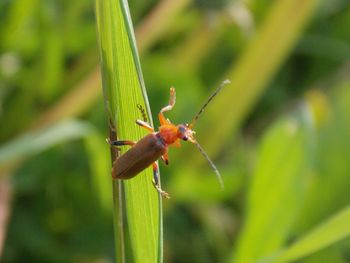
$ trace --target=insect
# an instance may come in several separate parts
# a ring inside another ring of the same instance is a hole
[[[170,88],[170,95],[169,104],[161,109],[158,115],[160,126],[158,131],[155,131],[147,122],[147,118],[145,112],[139,104],[138,106],[143,116],[143,120],[136,120],[136,124],[149,131],[150,133],[138,141],[121,140],[111,141],[107,138],[107,142],[113,147],[124,146],[132,146],[129,150],[114,161],[112,169],[112,176],[116,179],[129,179],[134,177],[152,164],[153,170],[153,179],[152,181],[155,188],[163,197],[170,198],[169,194],[163,190],[161,188],[159,180],[157,159],[161,158],[167,166],[169,162],[168,157],[168,146],[180,146],[180,140],[188,141],[194,144],[209,163],[214,171],[222,187],[223,187],[223,182],[219,171],[203,149],[194,137],[195,131],[192,130],[198,118],[212,99],[217,95],[224,86],[230,82],[229,80],[225,80],[207,100],[192,120],[190,124],[182,124],[176,125],[171,123],[169,119],[165,118],[164,113],[173,109],[176,99],[176,95],[174,87]]]

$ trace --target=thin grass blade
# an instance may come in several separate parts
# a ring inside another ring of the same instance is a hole
[[[142,119],[142,114],[136,105],[140,105],[146,109],[148,118],[152,123],[140,65],[127,1],[96,0],[96,12],[102,71],[104,98],[110,126],[110,133],[119,139],[137,141],[147,133],[135,124],[135,119]],[[152,185],[152,169],[147,169],[132,179],[124,182],[114,183],[114,209],[118,215],[115,219],[117,261],[122,262],[131,262],[133,257],[134,262],[162,262],[162,233],[161,200]],[[132,255],[126,252],[128,244],[124,243],[127,234],[129,236]],[[125,216],[127,221],[128,230],[126,233]],[[122,149],[122,154],[128,149]]]

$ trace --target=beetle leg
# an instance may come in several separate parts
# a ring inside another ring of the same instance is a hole
[[[149,121],[147,120],[147,116],[146,112],[142,106],[143,105],[137,104],[137,107],[140,111],[142,115],[144,123],[145,122]]]
[[[109,123],[107,124],[109,124],[109,128],[112,132],[116,132],[115,128],[111,119],[109,119]]]
[[[143,121],[139,120],[136,120],[136,124],[146,129],[151,132],[154,132],[154,130],[147,122],[147,116],[145,111],[143,107],[141,106],[143,105],[137,104],[137,106],[141,113],[143,118]]]
[[[131,146],[131,147],[136,144],[136,142],[127,140],[118,140],[112,141],[108,138],[107,137],[106,141],[110,146],[115,147],[119,151],[121,150],[117,147],[120,146]],[[117,178],[115,171],[115,163],[117,160],[116,158],[113,162],[112,169],[112,177],[116,179]]]
[[[146,122],[140,120],[136,120],[136,124],[146,129],[151,132],[154,132],[154,129]]]
[[[152,181],[153,184],[156,189],[161,195],[163,197],[169,199],[170,197],[168,193],[161,189],[161,187],[159,183],[158,170],[158,166],[156,162],[154,162],[152,166],[153,166],[153,173],[154,177]]]
[[[170,164],[169,163],[169,161],[168,152],[167,152],[163,155],[161,156],[163,157],[161,157],[165,164],[166,165]]]
[[[115,146],[113,147],[122,146],[132,146],[137,142],[125,140],[120,140],[112,141],[108,138],[107,137],[106,142],[110,144],[110,146]]]
[[[177,148],[181,147],[181,144],[179,139],[177,139],[173,144],[173,146]]]
[[[163,113],[167,111],[169,111],[174,107],[176,99],[176,94],[175,89],[176,88],[172,87],[170,89],[170,95],[169,104],[161,109],[160,113],[158,115],[159,120],[160,124],[161,125],[168,124],[171,122],[165,118]]]

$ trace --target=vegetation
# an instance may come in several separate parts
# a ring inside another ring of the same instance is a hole
[[[130,13],[135,27],[137,50],[133,46],[133,27],[127,16],[127,1],[15,1],[0,1],[0,233],[0,257],[2,262],[113,262],[124,253],[127,262],[233,262],[238,263],[261,262],[329,262],[344,263],[350,260],[350,196],[348,192],[350,184],[350,85],[348,60],[350,56],[350,4],[344,0],[326,1],[306,0],[256,1],[188,1],[184,0],[142,1],[129,0]],[[170,166],[160,165],[163,188],[173,196],[170,200],[159,201],[151,183],[152,173],[148,170],[143,174],[125,183],[127,228],[118,228],[118,221],[113,225],[113,213],[118,214],[118,192],[110,176],[111,160],[105,138],[109,136],[110,120],[122,139],[138,139],[146,133],[133,123],[140,114],[135,104],[147,105],[147,95],[155,128],[158,124],[157,113],[168,102],[169,86],[176,86],[177,98],[175,108],[166,115],[175,123],[189,122],[203,102],[224,79],[230,79],[232,83],[224,88],[200,118],[195,128],[197,138],[223,174],[225,187],[222,191],[214,174],[194,145],[183,142],[181,148],[170,148]],[[98,64],[101,58],[104,98]],[[120,247],[119,230],[123,232],[124,242]],[[115,244],[113,227],[118,235]],[[139,68],[138,56],[143,67]]]

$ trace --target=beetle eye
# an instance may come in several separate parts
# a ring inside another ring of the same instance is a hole
[[[182,140],[187,141],[188,139],[187,135],[186,137],[185,135],[182,139]]]

